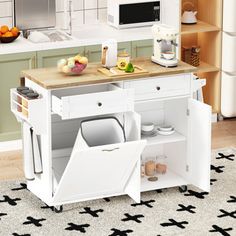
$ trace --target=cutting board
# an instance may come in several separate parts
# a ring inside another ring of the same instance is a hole
[[[102,67],[98,68],[98,71],[109,77],[115,78],[116,77],[128,77],[140,75],[149,73],[148,72],[148,71],[139,66],[134,65],[134,72],[130,73],[128,73],[122,70],[119,70],[118,67],[114,67],[110,69],[109,69]]]

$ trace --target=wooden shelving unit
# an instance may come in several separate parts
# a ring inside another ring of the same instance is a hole
[[[220,28],[214,25],[209,24],[205,22],[199,20],[197,24],[193,25],[184,25],[184,23],[181,27],[181,34],[187,34],[194,33],[205,32],[218,31],[222,30]]]
[[[220,98],[221,76],[221,65],[222,43],[222,30],[223,0],[182,0],[182,4],[181,15],[186,10],[193,10],[198,12],[197,17],[198,21],[197,24],[191,25],[184,25],[180,23],[181,33],[181,46],[183,47],[201,46],[200,57],[201,62],[198,68],[197,75],[202,78],[207,78],[207,85],[204,89],[204,98],[205,102],[212,106],[213,111],[220,114]],[[194,9],[189,9],[189,5],[193,5]],[[180,56],[183,58],[183,55]]]

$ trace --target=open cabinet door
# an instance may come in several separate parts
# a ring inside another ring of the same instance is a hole
[[[128,181],[134,182],[133,178],[140,178],[140,171],[138,176],[137,173],[137,162],[139,164],[140,156],[147,142],[139,140],[141,141],[136,141],[89,148],[83,150],[73,151],[72,155],[62,176],[55,193],[53,201],[56,203],[79,201],[92,199],[128,193],[130,192],[131,197],[136,196],[140,193],[140,185],[136,184],[126,192],[125,189],[128,184],[129,185]]]
[[[189,171],[190,183],[203,190],[209,192],[210,190],[210,173],[211,151],[211,117],[212,111],[210,106],[201,102],[197,101],[193,99],[189,99],[189,105],[188,103],[189,111],[189,141],[188,145],[189,151]]]

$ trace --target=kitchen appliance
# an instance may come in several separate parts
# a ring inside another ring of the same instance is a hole
[[[115,66],[116,66],[117,60],[117,41],[112,39],[105,41],[102,45],[102,66],[107,68],[111,68]]]
[[[125,28],[153,25],[153,23],[157,22],[161,22],[161,0],[108,0],[107,6],[108,8],[108,19],[107,17],[108,24],[118,29]]]
[[[56,23],[56,5],[55,0],[14,0],[14,17],[15,25],[22,30],[41,28],[46,28],[55,27]]]
[[[221,91],[221,114],[225,117],[236,117],[236,53],[235,55],[236,47],[236,13],[235,15],[236,9],[236,0],[224,0],[223,15],[223,35],[222,58],[222,68]]]
[[[182,16],[182,19],[181,20],[182,24],[196,24],[197,22],[197,17],[196,19],[197,11],[185,11]]]
[[[179,31],[174,28],[170,26],[162,24],[163,25],[153,25],[152,28],[152,32],[154,40],[154,52],[152,57],[152,61],[162,66],[169,67],[174,67],[178,65],[177,52],[177,46],[178,48],[177,40],[179,33],[177,32]]]

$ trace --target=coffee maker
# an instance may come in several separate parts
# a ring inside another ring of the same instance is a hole
[[[151,58],[153,62],[165,67],[175,67],[178,65],[177,52],[177,46],[178,48],[177,40],[179,33],[176,29],[170,26],[162,24],[157,26],[157,24],[152,26],[152,32],[154,40],[154,52],[152,58]]]

